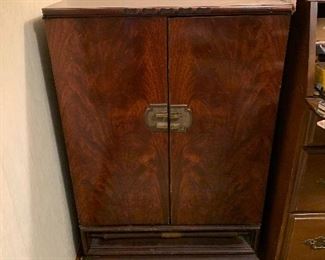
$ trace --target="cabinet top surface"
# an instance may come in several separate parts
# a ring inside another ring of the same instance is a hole
[[[153,15],[163,15],[167,16],[172,15],[208,15],[229,13],[233,12],[238,13],[263,13],[286,12],[291,12],[295,6],[295,0],[200,0],[178,0],[174,1],[170,0],[141,0],[137,1],[133,0],[98,0],[90,1],[62,1],[52,5],[43,9],[43,13],[45,17],[58,16],[99,15],[117,16],[130,15],[144,16]]]

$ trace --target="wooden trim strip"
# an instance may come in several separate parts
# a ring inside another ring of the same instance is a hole
[[[162,226],[111,226],[91,227],[87,227],[80,225],[80,230],[87,232],[161,232],[184,231],[188,231],[186,232],[195,231],[234,231],[259,230],[261,225],[225,225],[215,226],[211,225],[193,226],[174,226],[170,225]]]
[[[258,14],[262,15],[269,14],[267,15],[290,14],[294,12],[294,5],[288,4],[289,5],[277,6],[239,6],[222,8],[216,7],[179,8],[110,8],[96,8],[92,9],[74,8],[46,8],[42,9],[43,13],[43,18],[71,18],[102,17],[126,17],[124,16],[132,17],[145,16],[143,17],[160,16],[174,17],[185,16],[206,16],[229,15],[249,15],[253,14],[258,15]]]

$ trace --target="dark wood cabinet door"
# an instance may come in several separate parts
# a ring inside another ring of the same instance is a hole
[[[179,133],[171,132],[170,140],[171,162],[171,224],[259,224],[261,220],[270,155],[285,53],[290,16],[268,15],[270,16],[248,16],[173,18],[169,19],[169,62],[170,104],[188,104],[193,114],[192,126],[187,133]]]
[[[50,19],[46,20],[48,39],[68,155],[79,220],[81,225],[167,224],[169,220],[168,136],[166,133],[154,133],[145,127],[144,113],[150,103],[167,103],[167,18],[84,18]]]

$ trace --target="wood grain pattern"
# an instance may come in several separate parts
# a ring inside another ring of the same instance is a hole
[[[172,224],[257,224],[261,222],[265,189],[272,143],[274,124],[281,81],[289,22],[289,16],[240,16],[236,17],[192,18],[170,18],[169,38],[170,104],[188,104],[193,112],[193,124],[187,134],[171,133],[171,180]]]
[[[128,0],[120,0],[100,1],[96,0],[94,1],[62,1],[43,9],[44,17],[50,18],[57,17],[75,17],[104,16],[187,16],[200,15],[245,14],[249,13],[254,14],[270,14],[291,13],[295,7],[295,3],[290,0],[218,0],[220,1],[208,0],[199,1],[193,0],[178,0],[174,1],[170,0],[161,0],[157,1],[147,0],[138,1]]]
[[[167,95],[166,18],[97,18],[95,19],[56,19],[46,20],[47,33],[61,114],[80,224],[86,225],[143,224],[167,224],[169,216],[168,157],[168,136],[164,133],[153,133],[145,127],[144,112],[150,103],[167,103]]]

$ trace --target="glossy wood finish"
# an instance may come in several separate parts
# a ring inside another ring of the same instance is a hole
[[[229,14],[270,14],[291,13],[295,7],[295,1],[287,0],[220,0],[216,1],[212,0],[205,0],[201,1],[191,0],[178,0],[174,1],[168,0],[160,0],[156,1],[148,0],[137,1],[129,0],[120,0],[100,1],[96,0],[94,1],[63,1],[43,9],[43,13],[45,18],[64,17],[88,17],[101,15],[102,16],[194,16],[220,15]]]
[[[325,170],[325,149],[314,149],[310,150],[302,151],[299,168],[298,179],[296,184],[296,188],[292,205],[292,210],[302,212],[325,212]],[[325,130],[324,133],[325,136]]]
[[[93,19],[56,19],[46,20],[47,34],[64,131],[79,220],[81,225],[168,224],[169,218],[168,137],[165,133],[154,133],[147,129],[144,122],[144,112],[150,103],[167,103],[167,76],[166,72],[167,62],[167,49],[166,42],[167,22],[165,18],[95,18]]]
[[[278,98],[281,82],[289,20],[290,16],[239,16],[235,17],[191,18],[173,18],[169,20],[169,38],[170,104],[188,104],[193,112],[193,124],[187,133],[171,133],[171,212],[173,224],[257,224],[261,222],[265,188],[268,170]]]
[[[133,2],[112,0],[102,5],[97,2],[68,2],[44,9],[53,67],[79,217],[83,249],[86,256],[103,257],[181,257],[190,258],[194,256],[224,259],[254,259],[262,212],[269,160],[290,15],[294,5],[290,2],[278,0],[238,1],[201,1],[199,6],[193,5],[194,1],[157,1],[153,7],[150,1]],[[144,120],[145,110],[151,103],[188,104],[193,112],[193,124],[187,133],[153,132],[146,128]]]
[[[321,236],[325,236],[325,214],[310,214],[308,215],[298,214],[296,215],[291,215],[289,220],[286,252],[283,259],[290,260],[304,260],[308,259],[313,260],[323,260],[325,255],[325,249],[313,249],[308,245],[304,242],[309,239],[314,239]]]

